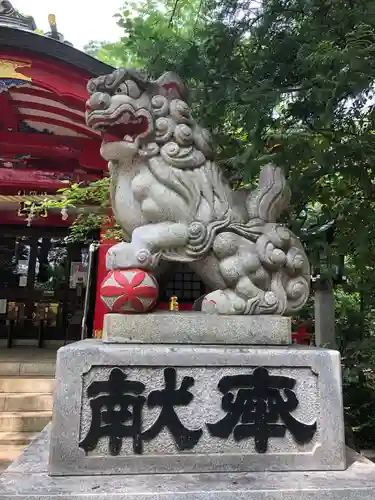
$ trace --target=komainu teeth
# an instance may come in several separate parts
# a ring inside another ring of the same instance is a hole
[[[130,135],[126,135],[124,138],[125,141],[128,142],[134,142],[133,139]]]
[[[130,119],[130,123],[135,124],[140,124],[142,122],[142,118],[139,118],[133,117]]]

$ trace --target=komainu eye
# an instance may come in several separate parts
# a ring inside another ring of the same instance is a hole
[[[116,90],[116,94],[123,94],[127,95],[128,93],[128,89],[126,84],[125,83],[121,83],[117,88]]]

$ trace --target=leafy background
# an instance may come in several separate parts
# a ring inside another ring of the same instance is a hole
[[[343,359],[345,401],[348,424],[353,427],[357,442],[362,446],[375,445],[375,385],[373,368],[375,359],[374,326],[375,287],[374,268],[375,246],[375,113],[374,108],[375,46],[375,2],[371,0],[160,0],[130,0],[116,16],[124,34],[118,42],[90,41],[85,52],[112,65],[146,69],[151,78],[171,69],[179,74],[191,90],[191,98],[196,116],[214,135],[218,161],[235,187],[255,184],[261,165],[271,161],[284,167],[293,190],[293,205],[287,224],[304,239],[313,265],[329,280],[334,276],[340,264],[345,261],[346,283],[335,288],[337,336]],[[107,204],[107,178],[85,188],[74,186],[64,191],[60,202],[46,201],[49,206],[77,206],[95,203],[104,208]],[[72,229],[72,238],[86,239],[94,227],[99,227],[105,216],[99,212],[88,215],[82,211]],[[301,318],[312,315],[311,304],[301,314]],[[323,227],[333,222],[326,232]]]

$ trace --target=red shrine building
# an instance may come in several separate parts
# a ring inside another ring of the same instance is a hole
[[[69,244],[68,234],[72,219],[67,213],[50,210],[46,214],[34,215],[30,200],[35,203],[72,183],[88,183],[107,175],[107,164],[99,155],[101,136],[86,126],[84,114],[87,96],[86,85],[90,78],[110,72],[114,69],[76,49],[57,31],[54,16],[50,16],[51,31],[45,35],[37,34],[33,18],[20,15],[7,0],[0,0],[0,295],[0,345],[45,345],[77,340],[83,336],[100,335],[105,307],[98,297],[99,286],[105,275],[105,256],[110,243],[100,242],[99,231],[96,237],[97,245]],[[182,266],[163,279],[158,307],[166,309],[171,296],[178,296],[180,309],[191,309],[194,301],[205,292],[204,286],[192,272]]]

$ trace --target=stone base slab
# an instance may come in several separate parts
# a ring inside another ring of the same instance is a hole
[[[60,349],[57,358],[56,383],[51,439],[50,472],[56,475],[165,473],[286,471],[305,470],[345,470],[345,456],[340,354],[336,351],[299,346],[280,347],[124,344],[105,344],[98,340],[85,340]]]
[[[110,343],[133,343],[222,344],[263,345],[288,345],[292,343],[291,332],[291,318],[274,315],[248,316],[233,316],[211,315],[198,312],[155,312],[157,313],[135,315],[111,313],[104,315],[103,341]]]
[[[48,477],[48,454],[49,442],[48,429],[45,429],[23,454],[0,477],[0,500],[137,500],[323,500],[375,500],[375,465],[364,457],[347,449],[348,470],[335,472],[285,472],[251,473],[217,473],[136,475],[61,477]]]

